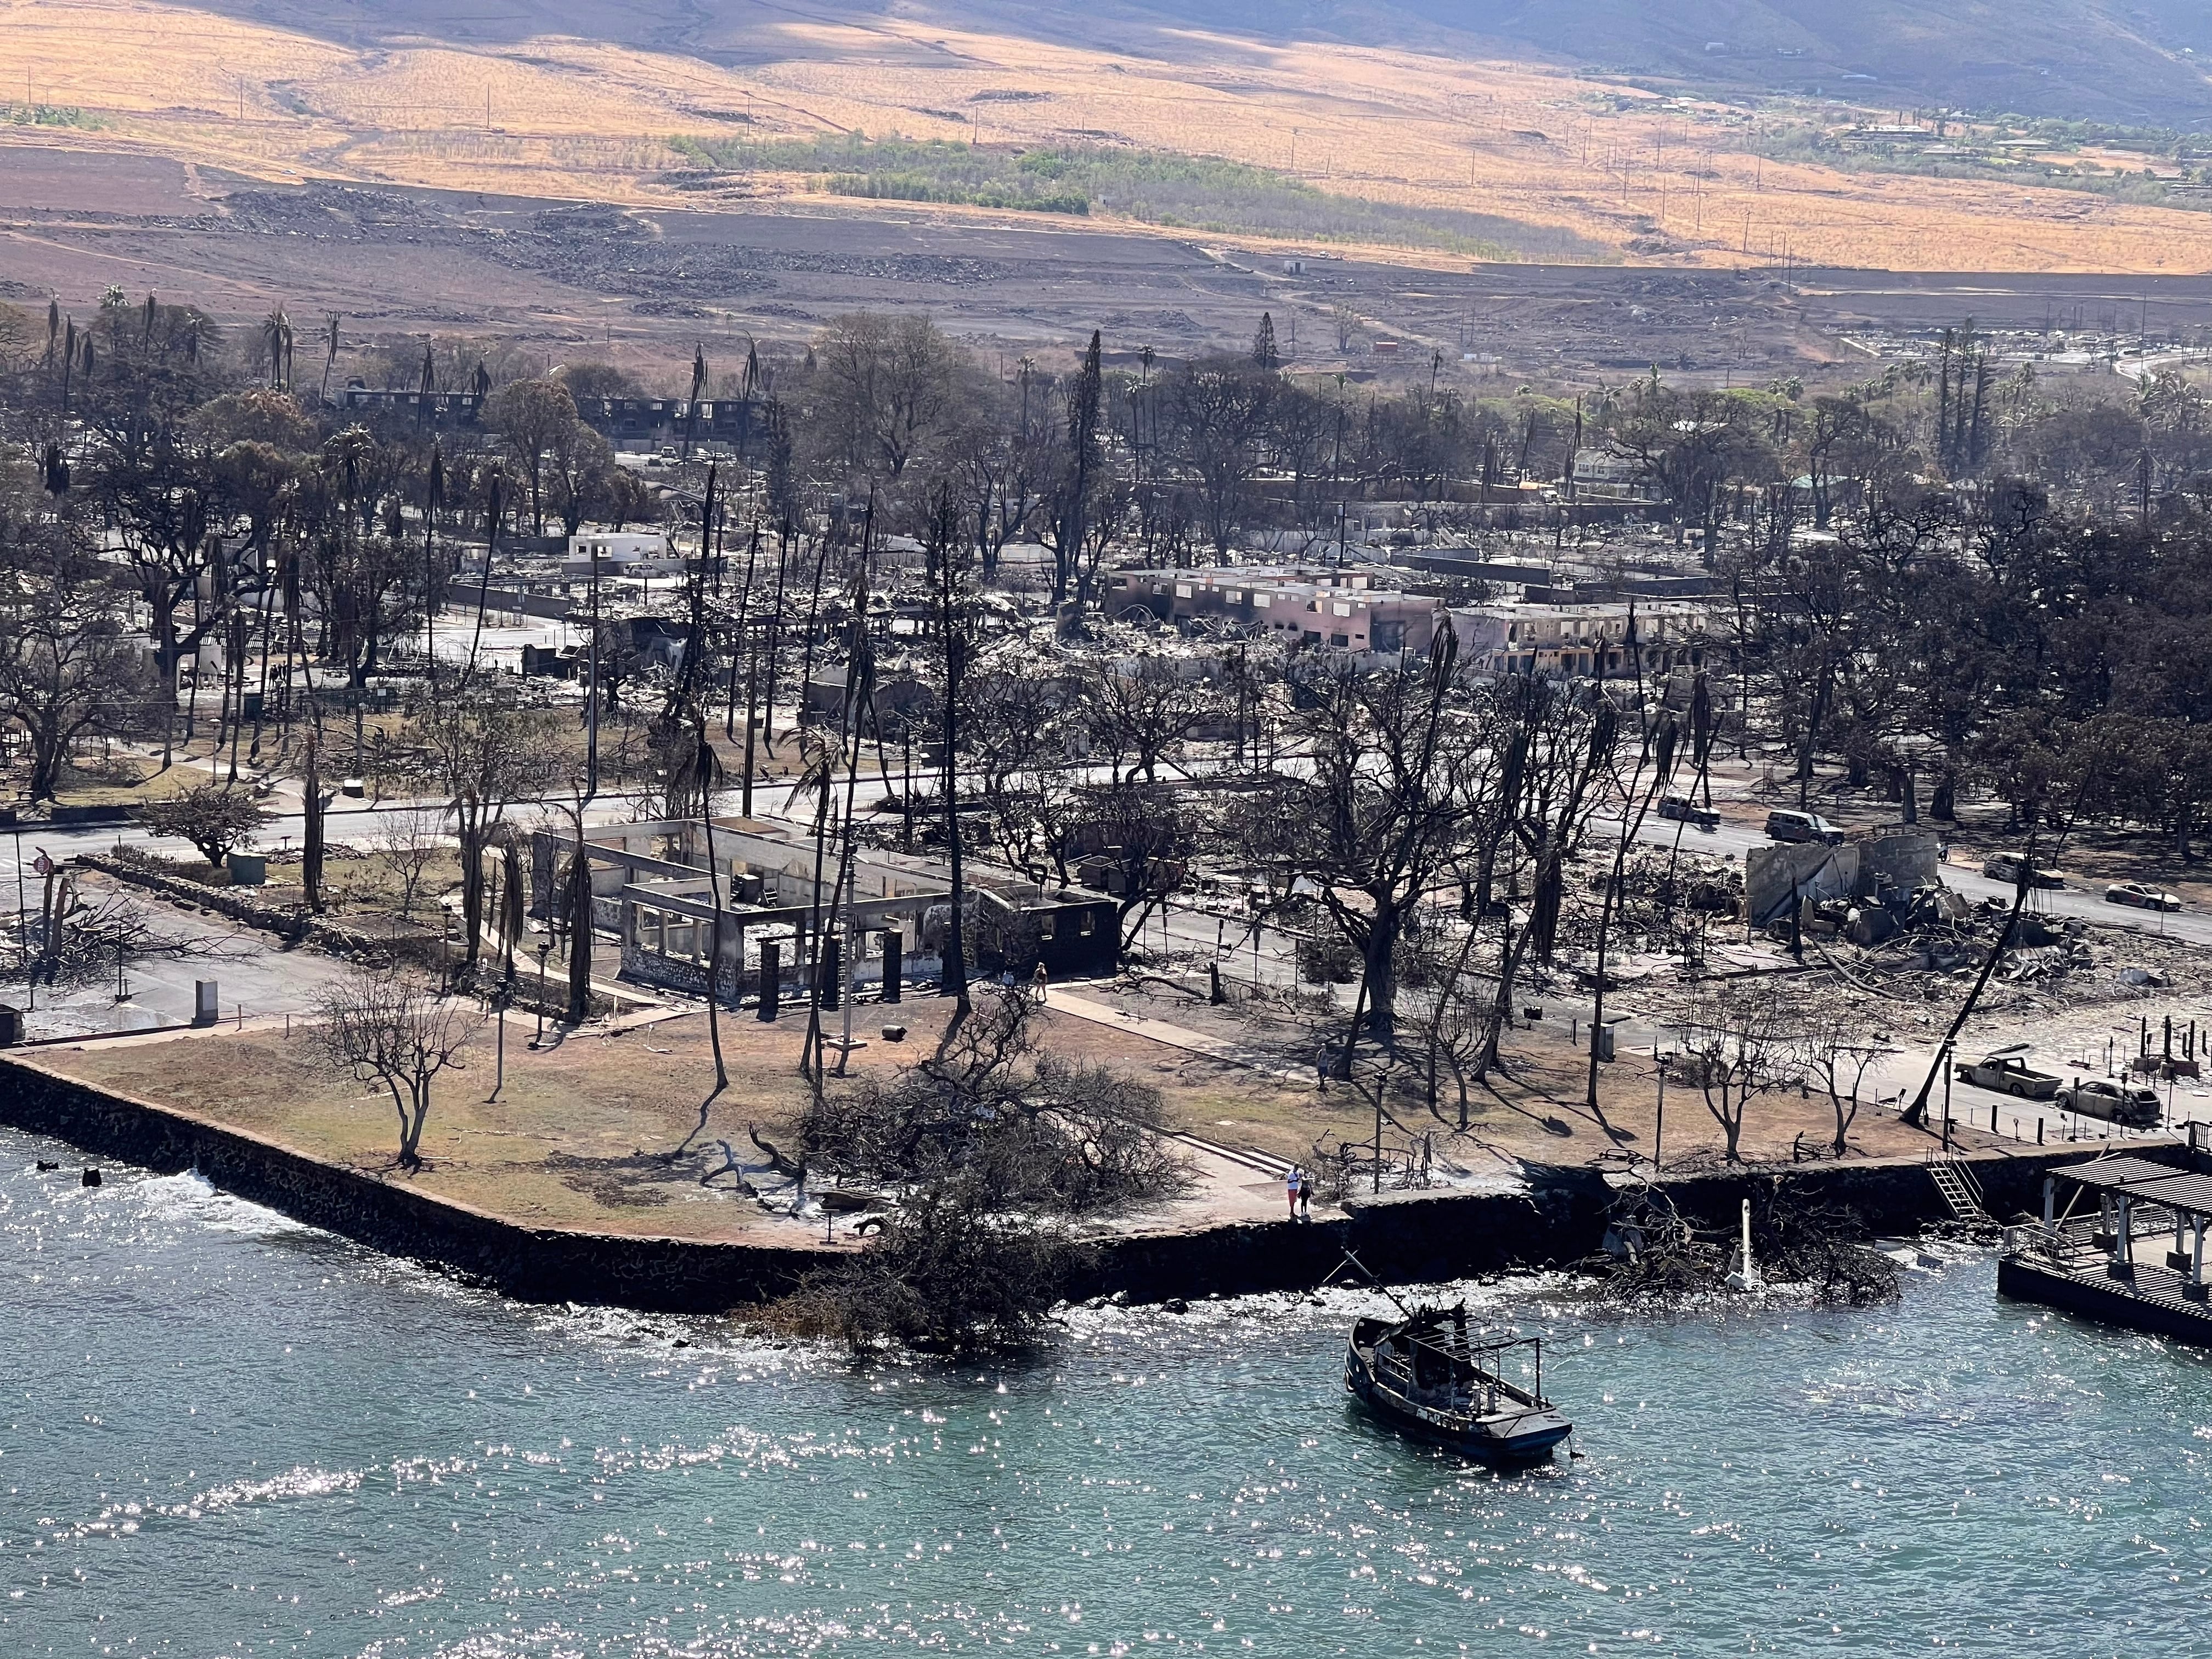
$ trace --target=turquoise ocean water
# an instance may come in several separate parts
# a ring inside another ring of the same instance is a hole
[[[1903,1306],[1856,1313],[1768,1306],[1641,1318],[1593,1309],[1565,1279],[1468,1287],[1492,1326],[1547,1334],[1547,1387],[1577,1418],[1581,1459],[1504,1479],[1396,1440],[1346,1411],[1340,1385],[1342,1336],[1363,1296],[1201,1304],[1184,1318],[1145,1310],[1079,1311],[1060,1351],[1030,1367],[854,1367],[835,1354],[737,1337],[716,1322],[517,1306],[312,1232],[183,1177],[109,1170],[99,1190],[76,1185],[80,1157],[31,1136],[0,1135],[0,1654],[508,1659],[939,1653],[1079,1654],[2181,1654],[2208,1639],[2212,1367],[2202,1355],[1996,1302],[1985,1255],[1911,1273]]]

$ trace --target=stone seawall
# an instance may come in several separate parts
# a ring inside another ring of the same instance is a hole
[[[266,1140],[9,1060],[0,1060],[0,1122],[63,1139],[85,1150],[171,1173],[194,1168],[222,1189],[386,1253],[452,1270],[522,1300],[606,1304],[668,1312],[717,1312],[780,1296],[834,1253],[816,1248],[708,1243],[532,1228],[438,1199],[362,1171],[331,1166]],[[1343,1215],[1307,1224],[1245,1223],[1125,1235],[1100,1242],[1075,1295],[1125,1292],[1138,1302],[1311,1287],[1339,1267],[1347,1247],[1378,1277],[1403,1283],[1571,1265],[1598,1252],[1613,1193],[1595,1171],[1561,1169],[1537,1172],[1528,1192],[1403,1192],[1349,1200]],[[1785,1188],[1800,1200],[1850,1206],[1878,1233],[1906,1233],[1948,1214],[1923,1162],[1895,1160],[1696,1176],[1668,1182],[1666,1189],[1686,1218],[1718,1230],[1734,1226],[1742,1200]],[[2039,1211],[2042,1179],[2049,1169],[2095,1155],[2087,1146],[2024,1148],[1970,1159],[1992,1213],[2002,1219]],[[2178,1146],[2132,1142],[2130,1152],[2181,1158]]]
[[[1599,1253],[1615,1193],[1593,1170],[1555,1169],[1532,1172],[1530,1190],[1509,1192],[1414,1191],[1349,1199],[1343,1217],[1303,1225],[1249,1224],[1119,1238],[1101,1254],[1085,1291],[1125,1291],[1139,1300],[1308,1287],[1339,1266],[1347,1248],[1373,1273],[1391,1282],[1430,1282],[1470,1275],[1571,1266]],[[1798,1201],[1851,1209],[1877,1235],[1908,1234],[1949,1215],[1923,1161],[1887,1160],[1699,1175],[1668,1180],[1665,1190],[1686,1220],[1719,1232],[1736,1225],[1742,1201],[1785,1189]],[[1991,1213],[2002,1221],[2040,1212],[2042,1179],[2050,1169],[2095,1156],[2092,1146],[2054,1146],[1977,1155],[1968,1160]],[[2130,1143],[2131,1153],[2180,1158],[2180,1148],[2171,1144]]]
[[[532,1228],[427,1195],[362,1172],[326,1164],[273,1143],[10,1060],[0,1060],[0,1122],[64,1139],[85,1150],[172,1174],[192,1169],[224,1191],[385,1252],[456,1272],[521,1300],[600,1304],[658,1311],[716,1311],[782,1295],[824,1254],[812,1250],[638,1237]]]

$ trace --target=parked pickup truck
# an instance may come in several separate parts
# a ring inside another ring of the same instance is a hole
[[[1668,794],[1662,799],[1657,806],[1657,814],[1662,819],[1679,821],[1704,830],[1716,830],[1720,823],[1720,816],[1715,809],[1697,805],[1690,797],[1679,794]]]
[[[1995,1052],[1978,1061],[1957,1063],[1954,1071],[1957,1079],[1986,1089],[2032,1100],[2051,1100],[2057,1094],[2063,1080],[2059,1077],[2033,1070],[2023,1060],[2024,1046]]]
[[[2161,1103],[2155,1091],[2103,1079],[2078,1080],[2056,1095],[2054,1103],[2064,1109],[2130,1127],[2157,1127],[2164,1121]]]

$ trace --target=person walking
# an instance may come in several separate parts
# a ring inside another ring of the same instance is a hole
[[[1297,1221],[1299,1197],[1305,1181],[1304,1173],[1301,1166],[1293,1165],[1285,1178],[1285,1192],[1289,1212],[1289,1218],[1294,1222]]]
[[[1047,1000],[1048,981],[1047,969],[1040,960],[1035,969],[1032,984],[1034,1004],[1039,1006],[1044,1006]]]
[[[1301,1167],[1295,1172],[1297,1187],[1297,1208],[1300,1219],[1310,1222],[1310,1206],[1314,1190],[1314,1183],[1311,1175]]]

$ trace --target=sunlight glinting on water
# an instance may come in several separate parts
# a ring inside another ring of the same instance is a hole
[[[2197,1354],[1995,1301],[1987,1257],[1958,1251],[1910,1274],[1902,1307],[1856,1311],[1720,1305],[1657,1317],[1602,1310],[1560,1275],[1462,1287],[1481,1322],[1547,1336],[1545,1384],[1577,1419],[1578,1458],[1504,1478],[1402,1442],[1346,1409],[1340,1345],[1363,1292],[1073,1313],[1060,1350],[1034,1366],[851,1365],[837,1353],[753,1339],[724,1322],[516,1305],[291,1224],[187,1176],[153,1178],[110,1166],[102,1188],[77,1187],[78,1157],[48,1142],[0,1133],[0,1650],[10,1655],[272,1653],[382,1659],[563,1659],[980,1650],[1063,1654],[1742,1653],[2186,1652],[2209,1608],[2203,1511],[2212,1370]]]

